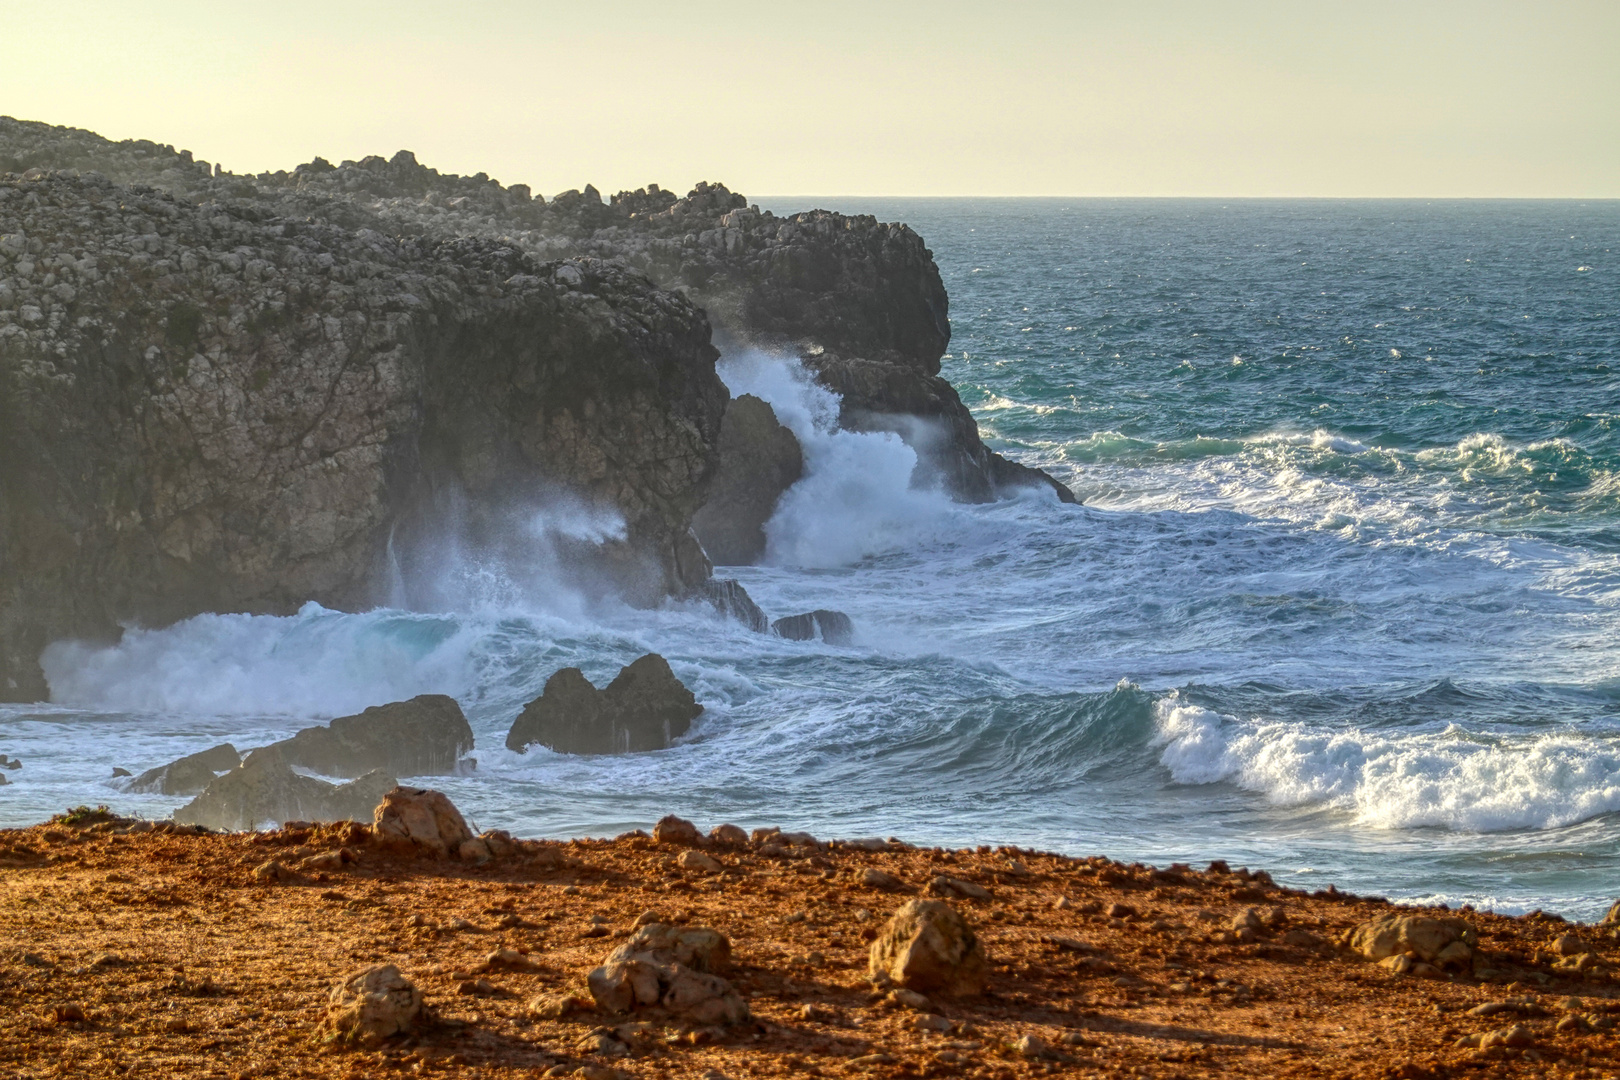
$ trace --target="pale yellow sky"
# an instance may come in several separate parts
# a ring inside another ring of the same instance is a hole
[[[958,2],[666,3],[527,0],[255,0],[0,0],[0,113],[174,144],[238,172],[291,167],[318,154],[335,160],[411,148],[426,165],[528,184],[547,195],[593,181],[604,193],[653,181],[680,191],[705,178],[751,194],[1620,197],[1620,0],[1272,2]]]

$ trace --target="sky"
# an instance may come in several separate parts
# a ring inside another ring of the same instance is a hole
[[[681,192],[705,178],[753,195],[952,195],[1620,198],[1620,0],[1279,2],[1203,0],[785,3],[503,0],[275,0],[170,0],[0,0],[5,60],[0,66],[0,114],[171,144],[240,173],[288,168],[319,155],[335,161],[407,148],[441,171],[480,172],[548,194],[593,183],[604,193],[656,183]]]

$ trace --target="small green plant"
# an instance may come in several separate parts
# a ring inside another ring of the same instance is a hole
[[[92,825],[117,819],[117,815],[104,803],[93,808],[81,804],[53,817],[50,823],[74,826]]]

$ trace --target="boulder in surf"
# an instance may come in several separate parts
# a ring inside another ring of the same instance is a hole
[[[379,769],[395,776],[445,775],[457,772],[462,755],[473,749],[474,737],[468,721],[456,701],[448,696],[432,694],[366,709],[360,714],[334,719],[329,725],[310,727],[257,753],[276,753],[287,765],[334,777],[355,778]]]
[[[666,748],[689,729],[692,721],[703,711],[690,690],[676,677],[663,657],[650,652],[623,668],[607,688],[599,690],[576,668],[561,669],[549,678],[540,697],[530,702],[516,719],[506,739],[507,748],[519,753],[536,743],[563,754],[604,754],[642,752]]]
[[[832,645],[848,645],[853,643],[854,631],[852,620],[844,613],[832,610],[820,609],[808,613],[777,619],[771,626],[772,633],[789,640],[819,640]]]

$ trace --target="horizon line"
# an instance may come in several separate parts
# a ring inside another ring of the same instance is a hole
[[[838,194],[772,193],[745,195],[751,201],[766,199],[881,199],[1048,199],[1105,200],[1294,201],[1346,201],[1423,202],[1427,201],[1522,202],[1620,202],[1620,193],[1612,195],[1277,195],[1111,194],[905,194],[847,192]]]

